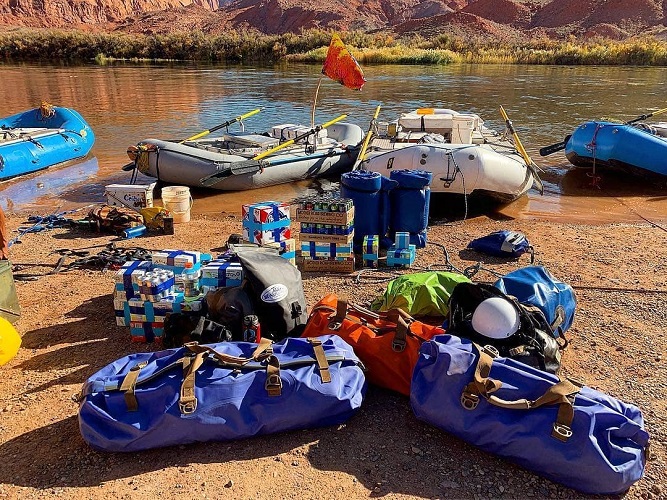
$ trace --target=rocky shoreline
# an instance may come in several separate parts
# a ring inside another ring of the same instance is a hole
[[[16,283],[23,314],[16,326],[24,341],[16,358],[2,368],[0,383],[0,498],[33,498],[56,495],[68,498],[144,498],[185,496],[203,498],[327,498],[383,496],[394,498],[581,498],[582,494],[541,478],[421,423],[412,415],[407,398],[372,387],[359,415],[340,427],[293,432],[230,443],[206,443],[127,455],[96,453],[83,442],[76,423],[77,405],[71,399],[86,378],[113,360],[133,352],[154,350],[155,345],[130,343],[128,328],[115,326],[112,296],[114,272],[81,268]],[[418,252],[416,268],[443,268],[446,248],[451,264],[460,270],[484,261],[473,281],[494,282],[496,273],[504,274],[529,263],[527,256],[515,261],[485,257],[465,249],[469,240],[499,229],[523,231],[536,248],[536,261],[577,291],[577,315],[568,335],[572,343],[564,355],[563,372],[641,408],[652,440],[651,457],[645,477],[628,491],[626,498],[663,498],[667,490],[667,441],[665,343],[667,319],[667,265],[663,251],[667,246],[667,232],[651,224],[574,225],[537,220],[496,220],[483,216],[452,224],[433,223],[428,239],[435,243]],[[115,237],[63,229],[25,235],[9,253],[18,273],[37,274],[49,272],[57,260],[56,249],[87,249],[96,254]],[[122,247],[140,246],[148,249],[181,248],[217,253],[231,233],[241,232],[238,216],[195,216],[190,223],[176,225],[176,235],[147,237],[117,242]],[[352,275],[302,274],[309,307],[327,293],[351,296],[358,302],[370,301],[383,291],[390,274],[366,272]],[[24,220],[16,215],[8,217],[9,228],[15,230]]]

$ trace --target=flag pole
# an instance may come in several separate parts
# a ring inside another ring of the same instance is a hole
[[[317,85],[311,112],[311,127],[312,129],[315,125],[315,114],[316,102],[317,100],[320,87],[323,76],[323,74],[321,74]]]

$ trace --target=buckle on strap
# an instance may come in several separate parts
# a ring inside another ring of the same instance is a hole
[[[571,427],[564,424],[559,424],[557,421],[553,426],[552,432],[551,436],[563,442],[567,441],[573,434]]]
[[[182,398],[179,402],[179,409],[182,414],[189,414],[194,413],[197,407],[197,400],[195,396],[190,398]]]
[[[282,382],[281,378],[279,374],[273,374],[266,377],[265,388],[269,396],[280,396],[282,388]]]
[[[280,396],[282,391],[282,380],[280,374],[280,364],[278,359],[273,355],[267,358],[265,388],[269,396]]]
[[[476,409],[479,403],[480,399],[479,395],[467,392],[463,392],[460,399],[462,406],[467,410],[471,410],[471,411]]]
[[[406,340],[401,338],[398,339],[394,338],[392,342],[392,350],[396,352],[402,352],[405,350],[406,344]]]
[[[485,353],[489,355],[490,357],[495,358],[500,356],[500,354],[497,348],[491,345],[484,345],[482,349]]]

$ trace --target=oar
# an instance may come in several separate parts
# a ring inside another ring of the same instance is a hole
[[[209,187],[214,185],[226,178],[232,175],[255,173],[268,166],[291,162],[295,160],[291,158],[282,161],[281,159],[267,160],[261,160],[274,152],[316,133],[345,118],[348,115],[341,115],[335,119],[321,125],[319,125],[291,140],[258,155],[249,160],[247,160],[233,163],[228,167],[200,179],[201,186]],[[309,158],[330,156],[329,151],[320,155],[309,156]]]
[[[373,134],[373,130],[381,108],[381,105],[378,105],[365,137],[362,147],[359,153],[356,161],[352,169],[353,170],[359,169],[358,168],[365,158],[365,154]]]
[[[188,141],[192,141],[198,139],[218,130],[226,127],[258,113],[262,110],[260,109],[256,109],[242,115],[236,117],[205,131],[201,132],[179,142],[182,143],[181,144]]]
[[[651,117],[667,112],[667,108],[663,108],[665,109],[658,110],[654,112],[646,114],[642,114],[642,115],[632,120],[625,122],[626,126],[640,121],[643,121]]]
[[[563,141],[541,148],[540,148],[539,152],[540,156],[546,156],[554,153],[561,150],[565,149],[567,143],[571,136],[572,135],[568,134]]]
[[[259,154],[253,157],[252,160],[260,160],[271,154],[293,144],[298,141],[308,137],[311,135],[319,133],[321,130],[326,128],[346,118],[348,116],[344,114],[330,121],[320,125],[315,126],[310,130],[300,135],[277,146]]]
[[[508,129],[512,135],[516,148],[525,161],[527,167],[531,172],[540,194],[543,194],[544,188],[543,184],[538,174],[539,167],[533,162],[523,146],[507,114],[502,106],[500,106],[500,111]]]

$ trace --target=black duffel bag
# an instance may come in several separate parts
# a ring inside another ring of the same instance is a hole
[[[449,318],[446,330],[448,334],[467,339],[481,346],[491,346],[501,357],[509,357],[543,371],[556,374],[560,370],[561,352],[567,344],[559,344],[551,327],[541,310],[534,306],[520,303],[513,297],[505,294],[494,286],[478,283],[459,283],[453,289],[449,302]],[[473,315],[482,302],[493,297],[498,297],[506,300],[518,315],[518,326],[515,332],[504,338],[491,337],[476,330],[474,326]]]

